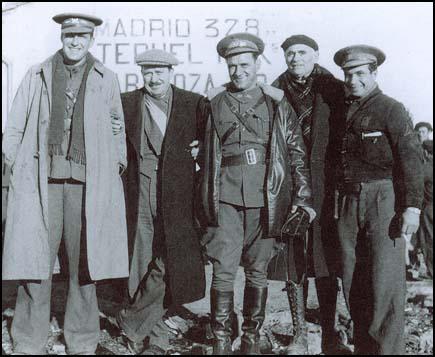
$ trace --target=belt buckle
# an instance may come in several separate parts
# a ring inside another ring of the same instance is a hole
[[[246,158],[248,166],[249,165],[255,165],[257,163],[257,159],[255,149],[251,149],[253,148],[246,150],[245,153]]]

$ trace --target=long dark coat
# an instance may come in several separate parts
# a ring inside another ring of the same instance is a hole
[[[180,304],[191,302],[202,298],[205,294],[205,279],[204,266],[200,249],[199,236],[194,224],[193,206],[194,192],[195,164],[190,154],[189,145],[197,137],[197,114],[202,103],[202,96],[173,87],[173,99],[172,108],[161,152],[159,179],[161,194],[158,204],[161,208],[164,231],[164,250],[166,254],[165,266],[171,301]],[[152,252],[142,250],[153,245],[148,242],[140,242],[133,251],[137,227],[139,196],[139,171],[141,135],[143,128],[142,104],[144,92],[142,88],[122,95],[122,102],[124,111],[127,139],[128,166],[123,178],[125,192],[130,256],[134,254],[149,260]],[[144,271],[131,271],[130,275],[144,274]],[[144,261],[141,267],[146,267],[150,261]],[[139,268],[132,266],[133,270]]]
[[[342,82],[336,79],[325,69],[320,67],[322,72],[313,80],[313,89],[315,96],[312,117],[312,125],[311,132],[312,144],[308,160],[311,173],[311,182],[313,202],[313,207],[317,214],[312,224],[308,242],[308,272],[310,276],[321,277],[329,276],[331,273],[339,271],[339,262],[340,257],[337,234],[333,217],[334,207],[334,198],[333,181],[334,171],[329,158],[333,153],[331,147],[334,143],[334,133],[330,131],[330,123],[339,120],[343,117],[344,88]],[[282,269],[269,269],[269,278],[273,280],[287,280],[286,268],[285,264],[271,262],[270,267],[281,267]],[[281,79],[284,73],[271,84],[285,91],[288,102],[293,103]]]

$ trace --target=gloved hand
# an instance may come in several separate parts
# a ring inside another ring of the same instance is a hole
[[[402,237],[405,233],[406,234],[410,235],[416,232],[419,226],[420,216],[420,211],[416,208],[412,207],[409,207],[403,212],[402,217],[403,221],[401,229]]]
[[[309,221],[310,223],[314,220],[316,216],[316,212],[310,207],[305,206],[301,206],[301,208],[305,210],[308,213],[309,217]],[[298,206],[294,205],[293,204],[291,211],[291,213],[293,213],[297,211]]]

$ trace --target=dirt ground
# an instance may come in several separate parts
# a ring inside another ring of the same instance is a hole
[[[426,354],[431,355],[433,351],[433,285],[432,280],[414,282],[408,282],[408,289],[406,311],[406,352],[411,355],[420,354]],[[281,282],[270,282],[266,318],[262,331],[261,346],[263,354],[283,354],[281,347],[290,341],[292,332],[291,327],[291,317],[288,306],[288,302]],[[192,304],[184,305],[194,314],[188,319],[182,320],[179,326],[178,335],[174,334],[172,340],[172,347],[168,354],[192,354],[200,355],[211,354],[211,336],[208,324],[209,320],[209,295],[203,299]],[[126,348],[123,342],[118,329],[114,323],[115,312],[119,309],[122,303],[121,284],[110,281],[99,285],[97,289],[100,307],[100,314],[101,336],[97,354],[104,355],[126,355],[131,354]],[[52,306],[52,318],[50,326],[50,334],[47,346],[48,353],[52,355],[66,355],[62,332],[63,318],[67,285],[65,281],[60,280],[53,283]],[[10,335],[10,327],[13,315],[16,295],[16,284],[11,282],[2,282],[2,354],[10,354],[12,350]],[[318,323],[318,305],[313,282],[310,281],[308,304],[309,317],[308,330],[309,350],[310,354],[320,354],[321,329]],[[337,325],[343,342],[352,350],[352,328],[342,294],[340,292],[338,302]],[[241,314],[244,278],[241,269],[236,282],[235,305],[240,320]],[[206,270],[208,291],[210,286],[211,266],[207,265]],[[236,349],[238,340],[233,344]]]

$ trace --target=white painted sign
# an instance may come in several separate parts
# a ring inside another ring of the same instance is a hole
[[[320,47],[320,64],[328,69],[339,79],[343,78],[342,72],[333,61],[333,55],[340,48],[354,44],[367,44],[379,47],[387,54],[387,61],[379,68],[378,81],[381,89],[387,94],[404,103],[413,115],[415,121],[433,121],[433,3],[201,3],[41,3],[33,2],[2,13],[2,54],[10,61],[11,69],[10,98],[14,95],[19,84],[29,66],[44,60],[60,48],[60,26],[50,19],[55,15],[64,12],[82,12],[100,17],[105,21],[96,31],[96,41],[90,52],[108,67],[117,73],[122,91],[130,91],[143,85],[139,68],[134,62],[135,55],[149,48],[164,49],[174,54],[182,63],[175,68],[175,84],[182,88],[203,94],[210,88],[229,81],[226,65],[216,52],[216,43],[229,33],[249,32],[260,36],[266,44],[260,72],[259,80],[270,83],[286,69],[281,44],[288,36],[295,34],[305,34],[315,39]],[[2,106],[2,128],[6,120]]]

